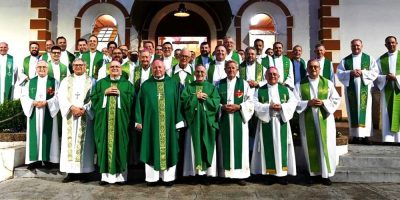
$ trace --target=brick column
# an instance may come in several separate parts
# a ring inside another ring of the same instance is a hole
[[[31,31],[35,31],[37,34],[36,38],[30,38],[31,42],[34,41],[38,42],[40,46],[40,51],[42,54],[45,50],[45,41],[52,38],[51,37],[50,24],[52,17],[52,13],[50,10],[50,0],[31,0],[31,10],[32,10],[38,13],[37,18],[31,19],[30,20],[30,29]]]

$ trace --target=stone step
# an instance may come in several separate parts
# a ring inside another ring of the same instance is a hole
[[[14,169],[14,178],[43,178],[56,179],[60,179],[64,178],[65,174],[60,172],[59,169],[52,169],[40,168],[32,170],[28,170],[27,167],[28,166],[22,166]]]
[[[361,167],[363,166],[356,167],[338,166],[335,175],[330,179],[334,182],[340,182],[363,183],[376,183],[380,182],[393,183],[400,183],[400,166],[384,167]]]

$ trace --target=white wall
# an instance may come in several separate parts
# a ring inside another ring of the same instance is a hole
[[[367,53],[375,58],[377,58],[385,52],[387,51],[384,45],[385,36],[392,35],[396,36],[399,41],[400,35],[400,23],[399,16],[400,0],[349,0],[347,1],[340,1],[340,6],[336,9],[333,10],[333,16],[340,16],[340,28],[341,50],[341,59],[351,53],[350,46],[350,41],[355,38],[360,38],[363,42],[364,46],[363,50]]]
[[[0,20],[0,41],[8,43],[9,49],[8,53],[14,56],[15,61],[14,61],[17,66],[22,65],[22,61],[25,56],[29,55],[29,41],[34,38],[37,38],[37,33],[30,31],[30,17],[37,18],[38,14],[37,12],[31,12],[30,4],[30,0],[19,0],[7,1],[3,0],[0,4],[0,18],[4,20]]]

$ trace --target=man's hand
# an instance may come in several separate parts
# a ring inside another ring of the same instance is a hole
[[[282,109],[281,104],[279,104],[271,103],[270,105],[270,109],[272,109],[278,112]]]
[[[226,104],[222,106],[221,109],[229,113],[233,113],[240,110],[241,106],[240,108],[240,105],[234,104]]]
[[[120,93],[117,87],[113,86],[110,87],[105,90],[105,95],[108,96],[119,96]]]
[[[391,81],[396,81],[397,80],[395,75],[394,75],[391,73],[390,73],[386,75],[386,80]]]
[[[70,110],[71,110],[72,115],[75,117],[80,117],[84,115],[86,111],[84,108],[77,107],[75,106],[71,106]]]
[[[208,95],[207,94],[202,92],[198,92],[197,95],[198,100],[205,101],[207,99]]]
[[[350,73],[351,76],[354,77],[361,77],[362,75],[362,70],[360,69],[354,69],[356,70],[352,70]]]
[[[137,124],[136,127],[135,127],[137,131],[141,132],[142,130],[142,125],[141,124]]]
[[[249,81],[248,82],[249,86],[252,88],[258,88],[259,87],[259,83],[255,81],[251,80]]]
[[[47,101],[35,101],[33,102],[33,106],[35,106],[37,108],[42,108],[46,106],[47,105]]]
[[[307,106],[312,107],[319,107],[323,106],[323,101],[315,98],[313,99],[308,101]]]

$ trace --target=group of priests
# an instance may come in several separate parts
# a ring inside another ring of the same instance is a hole
[[[134,63],[127,57],[127,46],[113,47],[109,43],[110,57],[97,50],[98,39],[93,34],[86,43],[88,49],[74,55],[66,51],[66,38],[58,37],[56,45],[49,45],[47,53],[38,58],[38,43],[30,44],[31,55],[24,59],[23,67],[15,67],[12,56],[7,54],[8,44],[0,42],[0,102],[11,99],[18,91],[24,113],[27,117],[27,136],[26,163],[31,170],[41,166],[54,167],[54,163],[60,163],[60,171],[68,173],[63,182],[79,180],[85,182],[89,181],[87,174],[95,171],[96,164],[101,175],[100,185],[113,183],[126,184],[129,165],[139,160],[144,164],[146,185],[153,186],[161,182],[170,187],[178,177],[197,177],[209,185],[209,177],[222,177],[232,180],[240,185],[246,185],[245,181],[252,173],[265,175],[267,183],[287,184],[286,175],[297,175],[296,163],[292,133],[294,121],[298,122],[301,141],[310,181],[330,185],[330,177],[334,175],[335,167],[336,128],[333,114],[337,109],[341,100],[335,88],[335,75],[331,61],[324,57],[325,49],[321,44],[315,46],[316,57],[305,62],[301,57],[302,48],[298,45],[294,46],[292,59],[284,55],[283,43],[274,42],[272,56],[262,54],[263,40],[256,40],[253,47],[246,48],[243,59],[235,49],[232,37],[226,36],[223,45],[215,46],[215,50],[211,55],[209,44],[205,42],[200,45],[201,55],[194,59],[189,49],[182,49],[178,56],[172,55],[173,47],[169,42],[162,44],[163,55],[154,54],[154,43],[144,42],[144,48],[139,54],[139,63]],[[397,56],[397,38],[389,36],[384,40],[388,51],[376,61],[362,50],[362,42],[359,38],[351,41],[351,54],[342,60],[337,69],[337,77],[344,86],[350,133],[353,143],[369,144],[372,131],[372,103],[371,88],[374,86],[381,90],[381,104],[383,141],[399,143],[400,101],[400,62]]]

